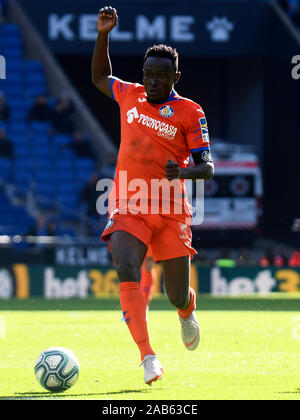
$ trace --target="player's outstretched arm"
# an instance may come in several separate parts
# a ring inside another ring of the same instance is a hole
[[[111,85],[112,69],[109,54],[109,32],[116,26],[118,17],[116,9],[115,9],[110,6],[105,6],[99,10],[97,25],[98,34],[92,59],[92,82],[98,89],[108,96],[112,98],[111,89]]]

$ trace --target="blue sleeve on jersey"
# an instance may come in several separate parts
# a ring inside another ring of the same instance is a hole
[[[112,78],[111,80],[111,84],[110,85],[111,89],[112,99],[115,100],[115,98],[113,90],[113,85],[116,79]]]

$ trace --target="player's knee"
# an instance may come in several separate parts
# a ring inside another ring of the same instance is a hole
[[[117,269],[118,277],[120,282],[133,282],[131,281],[138,282],[139,280],[139,270],[132,264],[123,262],[119,262],[121,263],[118,263],[116,269]]]
[[[171,304],[177,308],[182,309],[186,306],[188,297],[185,294],[178,291],[173,291],[173,292],[168,294],[168,297]]]

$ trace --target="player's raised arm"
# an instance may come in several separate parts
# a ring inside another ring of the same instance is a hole
[[[115,9],[110,6],[105,6],[99,10],[97,25],[98,34],[94,50],[92,61],[92,82],[98,89],[108,96],[112,98],[111,87],[112,69],[109,54],[109,32],[116,26],[118,17],[116,9]]]

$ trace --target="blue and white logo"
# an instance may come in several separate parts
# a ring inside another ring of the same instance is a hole
[[[212,160],[211,154],[209,150],[206,150],[202,152],[202,160],[207,163],[207,162],[211,162]]]
[[[209,136],[207,122],[205,117],[201,118],[200,117],[200,122],[202,133],[202,138],[203,142],[209,142]]]
[[[174,111],[172,107],[168,105],[163,105],[165,106],[162,106],[159,110],[161,116],[164,117],[172,117],[174,115]]]

